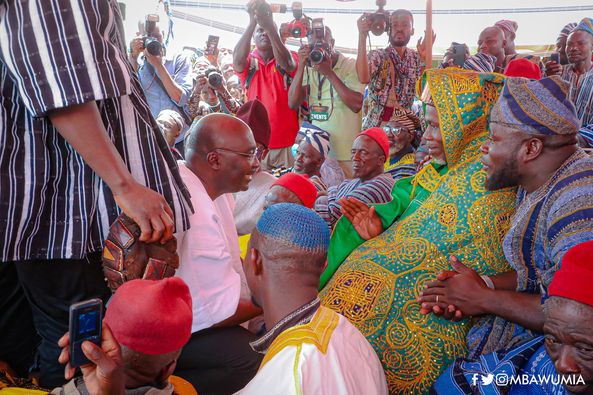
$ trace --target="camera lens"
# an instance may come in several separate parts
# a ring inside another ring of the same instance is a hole
[[[223,79],[222,75],[217,72],[210,72],[208,75],[208,84],[213,88],[219,88],[221,85],[222,87]]]
[[[144,46],[146,51],[150,53],[152,55],[157,56],[161,55],[161,51],[162,47],[161,43],[157,40],[153,38],[149,37],[146,37],[144,41]]]
[[[310,56],[309,57],[312,65],[313,64],[317,64],[321,63],[324,59],[325,54],[322,48],[315,48],[310,52]]]

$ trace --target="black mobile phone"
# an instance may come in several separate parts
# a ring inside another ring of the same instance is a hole
[[[557,52],[552,52],[550,55],[550,61],[554,62],[558,64],[560,64],[560,54]]]
[[[217,36],[209,35],[205,51],[203,52],[207,55],[216,55],[218,51],[217,50],[218,45],[219,41],[219,37]]]
[[[76,367],[90,363],[82,351],[81,346],[84,341],[90,341],[100,346],[101,342],[103,311],[103,304],[101,300],[96,298],[74,304],[70,306],[69,313],[70,355],[70,366]]]
[[[456,44],[458,43],[454,44],[452,48],[453,52],[453,63],[461,68],[465,62],[466,50],[465,45],[463,44]]]

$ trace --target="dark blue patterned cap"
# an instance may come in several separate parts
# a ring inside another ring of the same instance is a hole
[[[328,249],[330,237],[329,229],[326,223],[320,216],[310,209],[300,205],[288,203],[280,203],[271,206],[264,211],[256,226],[257,231],[264,237],[271,239],[288,248],[295,248],[314,253],[326,253]]]

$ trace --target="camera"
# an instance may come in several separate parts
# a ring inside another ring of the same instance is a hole
[[[208,67],[205,71],[205,76],[207,77],[209,86],[214,89],[216,89],[220,88],[223,84],[223,77],[221,73],[214,67]]]
[[[143,48],[152,55],[157,56],[164,55],[164,46],[158,40],[151,36],[150,36],[154,31],[157,27],[157,23],[159,20],[159,16],[155,14],[147,14],[145,20],[144,25],[144,29],[145,35],[142,37],[143,41]]]
[[[288,23],[282,23],[279,31],[289,33],[285,35],[295,38],[306,38],[311,30],[311,19],[303,14],[302,3],[300,2],[292,2],[292,11],[294,20]]]
[[[386,0],[377,0],[375,4],[379,7],[375,13],[365,13],[364,16],[365,20],[371,20],[371,26],[370,30],[375,36],[379,36],[385,32],[389,31],[389,13],[383,9],[386,4]]]
[[[312,65],[318,64],[322,62],[328,58],[330,54],[330,49],[328,44],[324,41],[325,37],[325,27],[322,18],[317,18],[312,20],[312,25],[311,32],[309,36],[309,45],[311,49],[309,56],[309,63]]]
[[[163,55],[164,53],[164,48],[162,44],[156,39],[152,37],[145,36],[144,38],[143,36],[143,45],[144,49],[152,55],[157,56]]]

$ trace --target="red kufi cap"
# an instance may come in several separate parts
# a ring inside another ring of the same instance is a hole
[[[159,280],[146,280],[138,279],[126,282],[117,289],[108,305],[104,320],[110,328],[118,342],[132,350],[145,354],[152,355],[166,354],[182,348],[187,342],[191,336],[192,316],[192,301],[189,289],[183,280],[177,277],[172,277]]]
[[[383,151],[387,160],[389,157],[389,141],[385,132],[382,128],[377,127],[373,127],[364,131],[359,134],[359,136],[364,135],[369,137],[375,141],[380,147]]]
[[[588,305],[593,306],[593,293],[590,288],[593,283],[593,241],[589,241],[577,245],[568,250],[563,257],[561,267],[555,274],[550,284],[548,292],[549,296],[558,296],[577,301]]]
[[[317,197],[317,190],[315,186],[306,175],[303,175],[290,172],[292,173],[287,173],[281,176],[273,185],[279,185],[284,187],[296,194],[305,207],[312,208]]]

